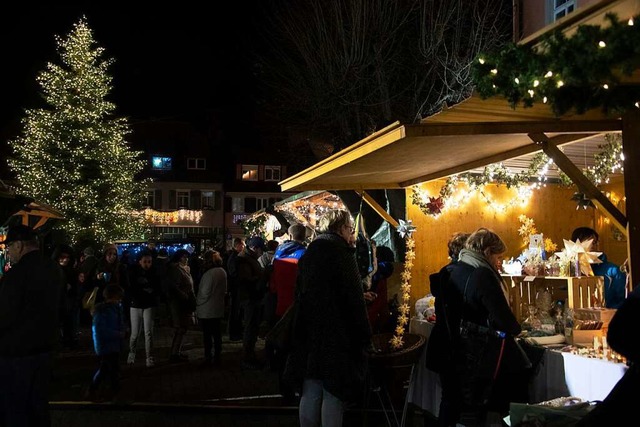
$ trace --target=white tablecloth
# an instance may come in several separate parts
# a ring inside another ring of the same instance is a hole
[[[408,401],[423,409],[428,411],[437,417],[439,411],[439,406],[441,398],[441,388],[438,374],[426,368],[426,359],[427,345],[425,344],[420,358],[414,369],[413,375],[408,392]],[[409,332],[425,336],[428,340],[434,325],[424,320],[419,320],[414,317],[410,321]]]
[[[626,365],[557,351],[548,350],[544,352],[539,371],[530,385],[530,403],[535,403],[559,397],[574,396],[586,400],[603,400],[627,370]],[[409,402],[437,416],[441,397],[441,388],[438,375],[425,367],[427,345],[425,345],[420,359],[415,369],[408,392]],[[418,333],[428,338],[434,325],[426,321],[414,318],[410,320],[410,333]]]
[[[544,354],[539,373],[535,376],[531,385],[530,394],[532,402],[539,402],[563,396],[576,396],[588,401],[603,400],[627,370],[627,365],[620,363],[615,363],[600,359],[590,358],[569,353],[562,353],[557,351],[547,350]]]

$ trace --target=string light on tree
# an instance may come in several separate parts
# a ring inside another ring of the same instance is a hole
[[[97,242],[142,238],[145,231],[144,217],[139,213],[147,181],[139,181],[134,178],[144,167],[140,152],[131,151],[125,137],[130,131],[127,120],[114,117],[115,105],[106,99],[112,88],[108,70],[113,61],[103,58],[104,49],[97,46],[86,20],[82,18],[74,26],[66,38],[56,37],[60,64],[49,63],[36,77],[48,107],[28,110],[22,121],[22,134],[10,143],[15,155],[8,163],[17,178],[17,191],[53,207],[63,213],[66,221],[59,225],[74,242],[84,239]]]

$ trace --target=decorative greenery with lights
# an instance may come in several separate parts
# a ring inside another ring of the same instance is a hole
[[[465,173],[449,177],[441,188],[438,197],[425,197],[417,185],[412,188],[412,203],[420,208],[424,214],[436,217],[450,204],[451,199],[460,183],[465,183],[472,191],[477,190],[489,205],[493,202],[483,190],[484,186],[491,183],[504,185],[508,188],[515,188],[519,189],[526,185],[530,186],[532,182],[546,182],[546,174],[552,162],[544,153],[539,153],[533,157],[526,171],[515,174],[501,164],[493,164],[485,167],[482,174],[475,175],[470,173]],[[586,177],[596,186],[609,182],[611,173],[623,172],[622,136],[618,133],[610,133],[605,135],[606,144],[598,146],[602,150],[594,156],[594,165],[583,170]],[[571,179],[559,169],[558,171],[561,183],[567,186],[573,185]],[[576,199],[579,207],[592,206],[589,199],[580,198]],[[518,203],[514,198],[513,203]]]
[[[258,216],[243,220],[238,223],[242,228],[245,236],[259,236],[264,238],[266,233],[265,226],[268,218],[268,214],[263,214]]]
[[[594,155],[594,166],[586,168],[583,172],[588,179],[597,186],[604,183],[608,183],[610,179],[610,175],[618,171],[623,172],[623,164],[624,158],[622,150],[622,136],[618,133],[610,133],[605,135],[606,144],[598,146],[602,150]],[[572,181],[567,175],[561,172],[560,177],[564,185],[571,185]]]
[[[464,182],[473,190],[479,190],[483,196],[487,197],[481,188],[490,183],[502,184],[509,188],[518,188],[523,185],[528,184],[538,176],[540,180],[545,179],[544,174],[549,163],[546,155],[540,153],[535,155],[526,171],[515,174],[501,164],[493,164],[485,167],[482,174],[477,175],[470,173],[463,173],[449,177],[441,188],[438,197],[430,197],[426,200],[415,185],[412,189],[412,203],[420,208],[421,211],[427,215],[434,216],[438,216],[447,205],[449,200],[453,194],[459,183]]]
[[[37,76],[47,108],[26,110],[21,136],[10,142],[15,155],[8,163],[17,177],[18,192],[50,205],[63,213],[66,219],[60,226],[74,242],[85,240],[100,242],[143,237],[144,221],[142,216],[133,212],[141,208],[146,183],[133,178],[144,168],[144,161],[140,159],[141,152],[132,151],[124,137],[130,132],[126,119],[114,117],[115,105],[105,99],[111,90],[111,77],[107,72],[112,60],[102,58],[104,49],[97,47],[91,30],[84,18],[77,22],[66,38],[56,37],[61,65],[51,63]]]
[[[640,28],[633,23],[638,19],[633,18],[626,22],[620,22],[615,14],[606,14],[610,26],[604,28],[593,25],[580,25],[572,37],[567,37],[559,30],[545,37],[538,46],[510,44],[496,54],[480,54],[473,65],[473,78],[477,92],[484,98],[502,94],[514,108],[518,105],[529,107],[539,102],[548,103],[557,116],[572,110],[581,113],[594,108],[601,108],[608,113],[620,113],[630,108],[640,107],[640,85],[625,82],[625,78],[637,70],[640,63]]]

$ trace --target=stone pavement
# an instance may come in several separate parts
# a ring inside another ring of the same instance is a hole
[[[184,352],[190,357],[188,362],[169,364],[168,359],[173,330],[166,326],[158,325],[154,340],[156,367],[145,367],[143,339],[139,340],[138,359],[132,367],[126,364],[126,351],[121,357],[121,390],[112,401],[92,402],[85,399],[86,389],[98,365],[98,359],[93,352],[90,328],[82,328],[78,346],[72,350],[61,350],[56,357],[50,395],[53,426],[85,426],[90,423],[91,427],[112,426],[173,426],[183,424],[192,427],[205,426],[298,426],[297,406],[287,406],[279,392],[277,374],[267,368],[251,369],[241,367],[242,342],[229,342],[224,335],[222,362],[220,366],[203,369],[198,365],[203,361],[201,332],[195,327],[185,335]],[[372,404],[367,412],[357,408],[346,413],[344,426],[387,426],[385,415],[373,396]],[[412,408],[407,426],[423,424],[422,415]],[[263,352],[264,341],[259,340],[257,347],[259,354]]]

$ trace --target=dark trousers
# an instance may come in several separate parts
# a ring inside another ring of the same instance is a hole
[[[0,425],[15,427],[42,426],[51,426],[48,405],[49,383],[51,376],[52,362],[51,353],[47,352],[34,355],[14,358],[6,358],[0,357],[0,417]]]
[[[205,360],[210,361],[212,360],[212,347],[213,349],[213,359],[218,360],[220,359],[222,348],[221,325],[221,318],[214,318],[202,319],[202,318],[198,320],[202,326],[203,335],[204,353]]]
[[[100,366],[94,375],[93,380],[90,386],[90,391],[97,391],[98,388],[103,381],[107,381],[111,391],[115,393],[119,390],[119,375],[120,371],[119,358],[119,353],[115,352],[100,356]]]
[[[68,308],[64,311],[61,317],[62,329],[62,341],[64,345],[72,345],[76,343],[77,339],[76,335],[79,315],[79,307],[73,307]]]
[[[242,338],[242,320],[240,314],[241,310],[240,306],[240,302],[238,298],[238,291],[237,287],[232,287],[230,290],[230,305],[228,325],[228,334],[231,339],[236,340]]]
[[[249,299],[241,301],[241,307],[243,311],[243,325],[244,329],[243,338],[243,347],[245,360],[250,360],[255,359],[255,345],[257,341],[260,318],[260,314],[261,304],[257,301]]]
[[[188,329],[179,327],[174,329],[174,333],[170,352],[171,356],[175,356],[181,354],[184,336],[187,330]]]

